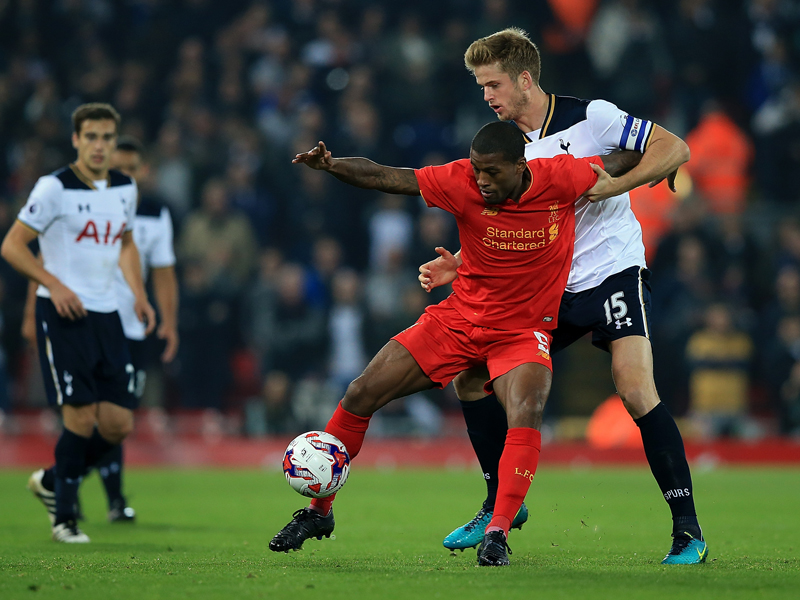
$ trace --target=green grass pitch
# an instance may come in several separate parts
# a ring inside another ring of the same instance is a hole
[[[478,473],[440,470],[354,471],[336,504],[336,540],[309,540],[301,552],[277,555],[268,550],[269,539],[305,501],[290,490],[279,472],[146,470],[130,469],[126,484],[140,520],[135,526],[106,524],[104,503],[96,475],[85,483],[81,493],[88,520],[83,527],[93,542],[82,547],[52,543],[44,509],[25,488],[28,471],[0,471],[0,598],[7,600],[42,598],[110,599],[233,598],[414,599],[524,598],[571,599],[669,598],[738,599],[800,597],[800,470],[784,469],[724,469],[694,473],[697,506],[710,548],[709,563],[695,566],[663,566],[658,563],[669,548],[670,514],[646,469],[569,470],[544,467],[537,475],[527,499],[532,517],[523,530],[511,533],[512,565],[506,568],[476,568],[474,549],[451,556],[440,544],[444,536],[475,513],[484,487]]]

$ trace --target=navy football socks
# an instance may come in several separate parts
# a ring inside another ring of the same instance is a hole
[[[76,518],[75,510],[78,494],[78,489],[85,472],[87,448],[89,444],[89,438],[82,437],[65,428],[62,433],[55,447],[55,460],[54,487],[56,498],[56,525]]]
[[[98,466],[105,456],[115,448],[118,444],[113,444],[105,439],[99,432],[96,426],[93,431],[92,435],[89,439],[89,443],[86,452],[86,467],[87,471]]]
[[[100,459],[96,466],[107,494],[109,508],[113,507],[115,503],[123,498],[122,491],[122,478],[123,456],[122,444],[116,445]]]
[[[663,403],[659,404],[643,417],[634,420],[640,430],[646,456],[653,474],[672,513],[674,531],[688,531],[699,538],[700,530],[694,506],[691,476],[681,435],[673,418]]]
[[[483,505],[484,510],[494,510],[498,486],[498,467],[504,448],[508,424],[505,411],[495,395],[491,395],[476,401],[466,402],[460,402],[467,427],[468,434],[484,475],[487,487],[487,497]]]

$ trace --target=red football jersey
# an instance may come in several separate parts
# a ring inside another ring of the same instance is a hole
[[[575,229],[575,201],[598,180],[589,162],[604,166],[599,157],[577,159],[570,155],[560,155],[553,158],[532,160],[527,163],[532,182],[518,202],[508,199],[498,205],[488,205],[480,194],[470,161],[463,159],[444,165],[415,170],[423,198],[428,206],[441,208],[455,215],[459,231],[462,261],[450,300],[459,313],[475,325],[507,330],[524,328],[551,329],[556,327],[560,300],[566,285],[573,253]]]

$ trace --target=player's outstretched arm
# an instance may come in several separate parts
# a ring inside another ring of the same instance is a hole
[[[122,237],[122,245],[119,260],[119,265],[125,278],[135,297],[134,311],[138,319],[146,325],[146,335],[150,334],[154,329],[156,321],[154,310],[148,301],[142,278],[140,259],[138,250],[133,239],[132,231],[126,231]]]
[[[420,195],[420,190],[414,169],[389,167],[377,164],[365,158],[341,158],[335,159],[327,149],[324,142],[320,141],[316,147],[307,152],[296,155],[293,164],[304,164],[313,169],[327,171],[339,180],[354,186],[367,189],[373,189],[387,193],[414,196]]]
[[[435,288],[453,282],[457,277],[457,269],[461,264],[460,250],[454,255],[442,247],[436,247],[435,250],[440,256],[433,260],[420,266],[419,268],[420,274],[418,278],[423,289],[428,292]]]
[[[37,232],[16,220],[7,233],[0,247],[0,255],[17,271],[31,280],[48,288],[53,303],[59,316],[73,320],[85,317],[87,313],[81,301],[75,293],[66,286],[56,277],[45,269],[38,258],[30,251],[29,244],[38,236]]]

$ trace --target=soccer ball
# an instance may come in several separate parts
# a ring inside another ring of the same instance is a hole
[[[311,431],[298,436],[289,444],[283,459],[284,475],[292,488],[302,495],[315,498],[324,498],[337,492],[347,480],[349,473],[350,458],[343,443],[332,434],[321,431]]]

